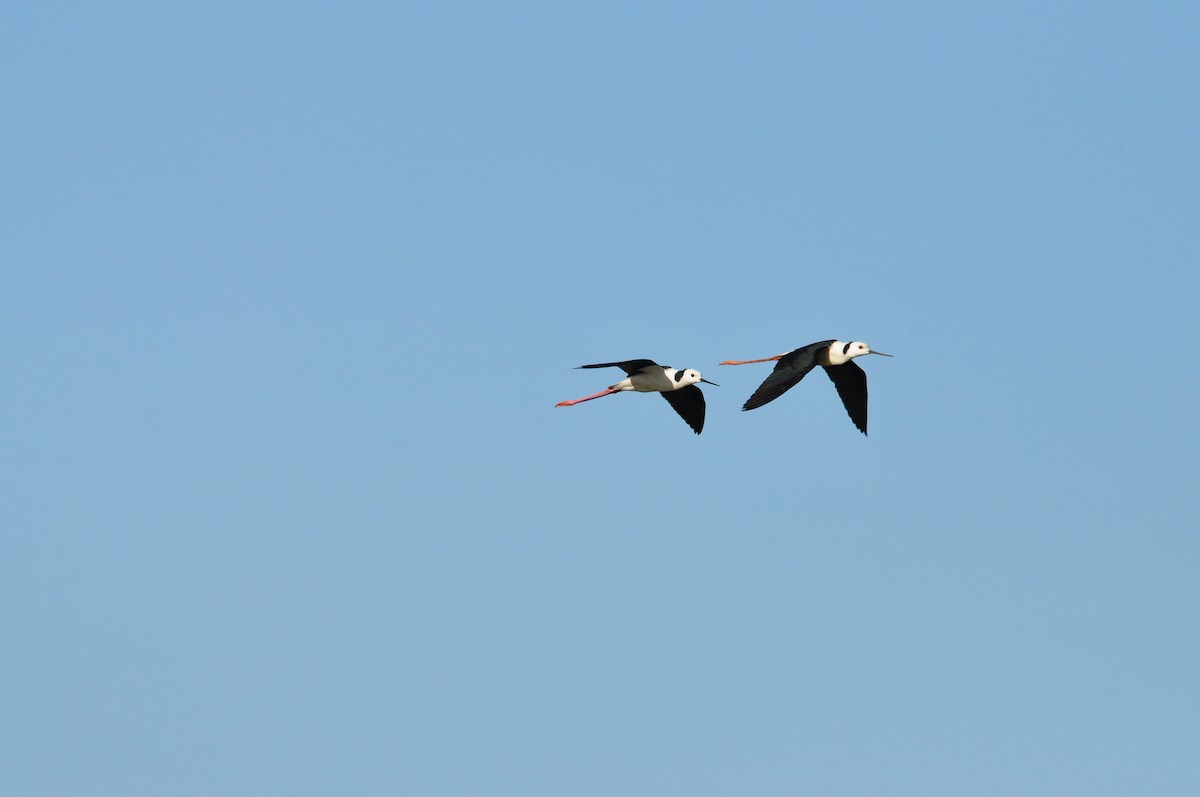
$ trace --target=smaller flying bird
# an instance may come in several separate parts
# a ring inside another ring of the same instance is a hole
[[[619,367],[627,374],[627,378],[598,393],[578,399],[559,402],[556,407],[570,406],[622,391],[658,392],[696,433],[700,434],[704,426],[706,407],[704,396],[697,383],[702,382],[718,386],[702,377],[698,371],[691,369],[681,370],[659,365],[647,358],[625,361],[584,365],[577,367],[584,369]]]
[[[854,424],[863,434],[867,435],[868,397],[866,373],[851,360],[870,353],[891,357],[892,355],[874,351],[864,342],[844,342],[836,340],[826,340],[801,347],[786,354],[755,360],[725,360],[719,365],[737,365],[762,362],[778,361],[773,371],[744,404],[743,411],[755,409],[773,401],[798,383],[817,365],[822,366],[834,384],[849,416]]]

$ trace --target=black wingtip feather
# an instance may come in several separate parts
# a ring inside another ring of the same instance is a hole
[[[706,407],[703,392],[695,384],[673,391],[660,392],[660,394],[697,435],[701,433],[705,425]]]

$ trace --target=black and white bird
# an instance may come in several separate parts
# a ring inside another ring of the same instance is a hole
[[[719,365],[737,365],[762,362],[778,361],[773,371],[744,404],[744,411],[758,408],[776,399],[799,382],[816,366],[821,365],[834,384],[849,416],[857,428],[866,436],[868,415],[868,394],[866,374],[852,359],[869,354],[893,356],[873,350],[864,342],[845,342],[837,340],[826,340],[801,347],[786,354],[755,360],[725,360]]]
[[[623,391],[658,392],[696,433],[700,434],[704,426],[706,407],[704,396],[697,383],[702,382],[718,386],[703,378],[698,371],[691,369],[682,370],[659,365],[647,358],[626,361],[584,365],[578,367],[584,369],[619,367],[627,374],[627,378],[598,393],[578,399],[559,402],[556,407],[570,406]]]

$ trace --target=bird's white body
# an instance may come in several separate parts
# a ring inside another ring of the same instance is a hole
[[[559,402],[558,407],[572,406],[623,391],[658,393],[664,398],[696,434],[700,434],[703,428],[706,409],[703,394],[697,383],[716,384],[704,379],[698,371],[691,369],[682,370],[660,365],[648,359],[639,359],[616,362],[585,365],[579,367],[584,369],[611,367],[619,367],[627,374],[626,378],[595,394],[578,399]]]
[[[636,373],[617,383],[610,386],[608,390],[647,392],[668,392],[680,389],[700,382],[702,378],[698,371],[691,369],[681,370],[668,367],[659,367]]]

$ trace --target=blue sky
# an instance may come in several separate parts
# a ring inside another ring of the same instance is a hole
[[[795,795],[1184,795],[1200,790],[1196,368],[1200,238],[1200,12],[1193,3],[637,4],[15,3],[1,10],[0,135],[4,457],[0,788],[19,795]],[[824,338],[864,340],[896,357],[860,360],[871,379],[871,437],[856,433],[822,374],[754,413],[738,410],[771,366],[717,367],[719,360],[770,356]],[[698,438],[657,397],[628,394],[555,410],[620,378],[577,364],[644,357],[705,373],[709,423]]]

